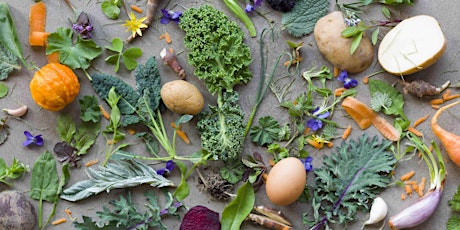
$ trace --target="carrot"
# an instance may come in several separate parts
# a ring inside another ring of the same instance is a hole
[[[432,108],[436,109],[440,109],[440,105],[431,105]]]
[[[333,72],[334,70],[333,74],[335,74],[332,76],[337,77],[338,77],[340,71],[338,67],[334,67]]]
[[[98,163],[100,161],[98,159],[94,159],[90,161],[89,160],[86,164],[85,162],[85,167],[89,167]]]
[[[415,176],[415,170],[414,172],[413,170],[401,176],[400,179],[402,181],[406,181],[410,179],[414,174]]]
[[[274,160],[273,159],[269,159],[269,165],[273,167],[275,164]]]
[[[371,124],[371,119],[372,119],[378,115],[373,111],[373,110],[363,103],[352,97],[347,97],[342,101],[342,106],[347,113],[357,122],[358,126],[362,129],[367,129]]]
[[[106,111],[102,105],[99,105],[100,109],[100,110],[102,114],[105,119],[110,120],[110,114]]]
[[[64,210],[66,214],[70,220],[73,220],[73,218],[71,214],[72,214],[71,210],[67,208]]]
[[[434,115],[431,120],[431,127],[435,135],[439,138],[447,153],[449,157],[456,165],[460,167],[460,136],[450,132],[441,127],[438,123],[439,116],[446,110],[456,105],[460,104],[460,101],[458,101],[445,106],[444,106],[437,111]]]
[[[130,8],[134,11],[140,14],[144,11],[139,7],[135,5],[131,5]]]
[[[426,120],[428,119],[429,115],[428,113],[427,115],[424,115],[426,116],[420,118],[415,121],[414,122],[413,127],[415,128]]]
[[[159,38],[161,40],[165,39],[165,41],[169,44],[173,43],[172,42],[171,38],[168,32],[164,32],[166,33],[160,35]]]
[[[432,99],[430,102],[431,105],[439,105],[444,103],[444,99],[440,98],[436,99]]]
[[[426,184],[426,179],[427,178],[423,177],[419,185],[418,184],[419,189],[418,194],[421,198],[422,197],[424,193],[424,189]]]
[[[307,126],[304,130],[303,135],[307,136],[310,131],[310,128],[308,127]]]
[[[46,46],[47,40],[47,36],[48,38],[49,33],[45,32],[41,32],[35,31],[29,34],[29,42],[30,46]]]
[[[30,46],[45,46],[48,33],[45,33],[46,19],[46,7],[45,2],[41,1],[31,5],[29,11],[29,42]]]
[[[318,142],[313,140],[314,139],[307,138],[306,140],[308,144],[309,144],[314,147],[314,148],[319,149],[323,148],[323,145],[322,144]]]
[[[332,148],[334,146],[333,142],[328,142],[326,143],[327,147]]]
[[[268,174],[267,173],[263,173],[263,175],[262,175],[265,182],[266,182],[267,178],[268,178]]]
[[[452,95],[448,95],[450,96],[446,97],[445,101],[447,101],[455,99],[460,97],[460,94],[454,94]]]
[[[352,125],[348,125],[344,132],[343,131],[342,138],[343,140],[347,139],[351,132],[352,127],[350,126]]]
[[[408,184],[406,184],[405,187],[405,191],[407,195],[411,196],[413,191],[411,186]]]
[[[334,95],[338,97],[342,95],[344,91],[348,90],[347,89],[343,87],[339,87],[341,88],[337,88],[334,92]]]
[[[188,137],[185,132],[181,130],[181,125],[177,126],[176,125],[174,122],[171,122],[171,127],[173,127],[175,129],[176,133],[186,144],[190,144],[190,141]]]
[[[59,52],[56,51],[52,53],[47,55],[48,64],[49,63],[60,63],[59,56]]]
[[[450,96],[451,90],[450,89],[446,89],[444,93],[442,94],[442,98],[445,102],[447,97],[448,98]]]
[[[394,141],[398,141],[400,137],[400,133],[399,132],[396,128],[383,118],[379,116],[378,116],[371,120],[373,125],[383,136],[389,140]]]
[[[66,222],[67,221],[66,218],[62,218],[58,219],[52,222],[52,225],[58,225]]]
[[[365,76],[362,81],[364,85],[365,84],[368,84],[369,80],[369,76]]]
[[[419,137],[422,137],[423,135],[423,133],[422,133],[413,127],[408,127],[408,131],[414,134]]]
[[[401,193],[401,200],[405,200],[406,198],[405,194],[403,193]]]

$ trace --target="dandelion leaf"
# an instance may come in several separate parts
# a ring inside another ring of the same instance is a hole
[[[298,38],[311,33],[312,32],[317,21],[322,17],[327,14],[329,6],[329,1],[325,0],[298,0],[296,4],[292,11],[283,14],[282,19],[282,25],[286,28],[288,33],[293,36]]]

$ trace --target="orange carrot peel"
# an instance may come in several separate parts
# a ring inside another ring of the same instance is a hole
[[[29,42],[30,46],[46,46],[46,41],[49,34],[49,33],[45,32],[46,20],[46,7],[45,2],[42,1],[35,3],[30,6],[29,17]]]

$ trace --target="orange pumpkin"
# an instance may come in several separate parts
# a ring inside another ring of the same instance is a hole
[[[29,85],[32,98],[38,105],[45,109],[52,111],[58,111],[63,109],[67,105],[73,102],[79,93],[80,85],[78,78],[72,70],[65,65],[58,63],[49,63],[36,72]]]

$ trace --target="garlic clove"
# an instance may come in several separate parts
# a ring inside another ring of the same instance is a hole
[[[14,109],[3,109],[3,111],[12,116],[20,117],[26,114],[28,109],[29,108],[25,105],[23,105],[18,108]]]
[[[368,220],[364,222],[362,227],[364,227],[366,225],[374,224],[379,222],[385,218],[387,214],[388,210],[388,207],[385,201],[380,197],[376,197],[373,202],[370,212],[370,215]]]

